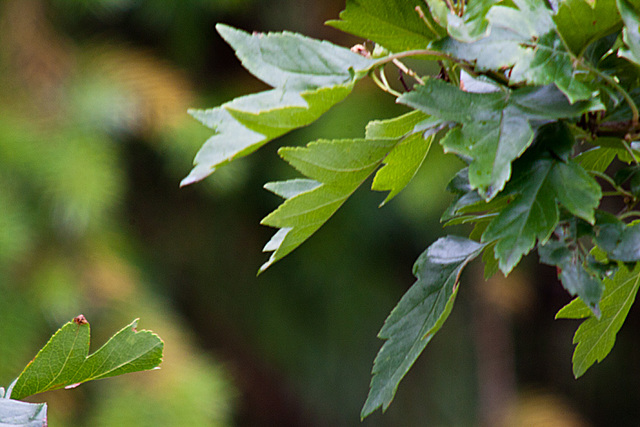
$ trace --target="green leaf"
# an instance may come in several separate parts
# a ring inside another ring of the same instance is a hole
[[[99,349],[87,357],[89,351],[90,327],[84,316],[80,315],[57,331],[18,377],[11,394],[12,399],[18,399],[45,391],[63,388],[71,388],[84,382],[128,373],[156,368],[162,361],[163,342],[157,335],[149,331],[136,331],[137,319],[114,335]]]
[[[41,403],[37,404],[2,398],[0,396],[0,426],[5,427],[15,426],[28,427],[46,427],[47,423],[47,407],[46,403]]]
[[[282,88],[293,91],[302,91],[345,84],[353,80],[354,71],[363,77],[375,61],[364,57],[346,48],[335,45],[329,42],[312,39],[299,34],[287,32],[275,33],[248,33],[223,24],[217,24],[216,29],[233,49],[245,68],[258,78],[273,87]]]
[[[633,223],[628,225],[619,220],[612,215],[602,214],[598,216],[598,222],[595,228],[596,232],[595,241],[600,248],[605,251],[608,258],[614,260],[625,262],[633,262],[640,261],[640,222]]]
[[[348,33],[373,41],[378,44],[393,52],[398,52],[415,49],[425,49],[430,41],[438,39],[446,35],[445,31],[435,22],[426,9],[422,8],[429,26],[421,19],[415,9],[418,3],[410,0],[347,0],[346,9],[339,14],[340,20],[330,20],[326,24]]]
[[[533,155],[523,158],[514,168],[516,172],[503,193],[516,196],[488,226],[481,239],[485,242],[498,241],[495,250],[495,255],[500,261],[500,268],[506,276],[517,265],[521,258],[533,248],[537,240],[544,244],[559,222],[558,203],[576,216],[582,218],[590,223],[594,222],[594,211],[601,197],[600,185],[588,173],[572,160],[563,161],[552,155]],[[566,145],[571,148],[574,140],[569,130],[563,124],[559,123],[545,127],[538,137],[539,144]]]
[[[228,162],[251,153],[270,141],[294,129],[310,124],[350,93],[356,80],[364,77],[374,61],[328,42],[315,40],[291,33],[250,34],[224,25],[217,25],[217,29],[235,50],[245,67],[256,76],[276,88],[268,91],[237,98],[216,108],[205,110],[190,110],[190,114],[216,132],[204,145],[195,156],[193,171],[180,183],[185,186],[203,179]]]
[[[579,247],[575,221],[571,221],[569,226],[565,225],[556,228],[556,237],[537,247],[541,263],[558,267],[558,276],[564,288],[573,296],[578,296],[596,316],[600,316],[599,304],[602,296],[603,284],[598,274],[587,270],[585,266],[585,258]]]
[[[533,122],[537,125],[562,118],[575,117],[597,106],[591,102],[577,102],[571,106],[562,93],[552,86],[530,87],[514,90],[504,89],[498,92],[480,93],[470,93],[437,79],[428,79],[425,84],[416,86],[414,90],[399,97],[397,101],[446,121],[462,123],[462,128],[452,129],[441,142],[446,151],[462,155],[472,159],[469,169],[469,177],[472,188],[477,189],[486,200],[490,200],[503,189],[511,173],[511,162],[522,154],[533,140],[534,134]]]
[[[352,140],[321,140],[309,143],[306,147],[282,148],[278,151],[282,158],[311,180],[303,180],[301,185],[299,180],[268,184],[266,188],[288,198],[280,207],[262,220],[261,224],[281,228],[267,244],[263,250],[273,252],[269,260],[260,269],[261,273],[272,264],[292,251],[319,229],[337,210],[346,200],[382,162],[397,143],[398,139],[356,139]]]
[[[453,13],[447,9],[446,20],[446,27],[448,35],[461,42],[472,42],[487,36],[489,33],[489,27],[486,15],[490,8],[496,4],[499,0],[478,0],[467,3],[465,8],[464,13],[461,17]],[[427,1],[431,5],[436,2],[432,1]],[[441,6],[445,3],[440,1]]]
[[[637,6],[635,7],[627,0],[616,0],[617,6],[625,26],[623,30],[623,41],[628,46],[628,50],[619,50],[620,55],[624,57],[638,65],[640,65],[640,15]]]
[[[591,171],[604,172],[609,166],[615,158],[619,150],[603,147],[597,147],[581,153],[575,157],[575,161],[579,163],[585,170]]]
[[[596,92],[593,88],[580,80],[586,71],[577,69],[572,56],[557,32],[550,11],[542,0],[513,0],[517,8],[500,5],[494,6],[487,15],[490,26],[490,31],[488,36],[472,43],[464,43],[449,37],[435,43],[431,47],[473,63],[478,71],[493,71],[500,72],[511,67],[508,77],[511,84],[528,83],[536,85],[554,84],[573,102],[592,98]]]
[[[582,376],[596,361],[601,362],[609,353],[613,347],[618,332],[622,326],[635,299],[640,283],[640,264],[636,264],[634,268],[630,271],[623,267],[619,269],[612,279],[604,278],[605,288],[600,306],[602,315],[598,320],[580,299],[576,299],[563,308],[557,313],[556,318],[581,318],[588,317],[578,328],[574,336],[573,343],[577,344],[573,356],[573,373],[576,378]]]
[[[368,397],[360,414],[363,419],[381,406],[384,412],[391,402],[401,380],[450,314],[458,288],[458,281],[463,267],[481,253],[484,245],[461,237],[450,236],[439,239],[420,255],[413,268],[414,274],[417,280],[402,298],[387,319],[378,336],[386,341],[376,357],[372,372],[373,376]]]
[[[371,189],[378,191],[389,191],[387,198],[382,202],[381,207],[394,197],[411,181],[426,158],[432,143],[434,135],[423,136],[423,132],[414,133],[417,126],[427,120],[427,116],[418,110],[393,119],[381,121],[372,121],[367,125],[366,134],[367,139],[380,138],[403,138],[392,150],[384,160],[385,165],[376,173]],[[434,126],[440,122],[433,122]]]
[[[621,19],[615,8],[616,0],[599,0],[595,1],[587,0],[564,0],[559,5],[557,13],[553,18],[559,33],[564,41],[572,52],[577,56],[582,56],[585,49],[592,42],[618,30],[621,26]]]

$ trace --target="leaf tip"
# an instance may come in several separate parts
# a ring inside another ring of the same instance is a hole
[[[73,322],[79,325],[88,325],[89,323],[85,317],[84,315],[80,314],[79,315],[73,318]]]

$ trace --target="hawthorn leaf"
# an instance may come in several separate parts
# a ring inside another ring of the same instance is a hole
[[[618,151],[617,150],[605,147],[596,147],[579,154],[575,159],[585,170],[591,171],[604,172],[614,160]]]
[[[570,104],[562,93],[553,86],[529,87],[514,90],[504,89],[498,92],[480,93],[465,92],[457,87],[437,79],[427,79],[424,85],[417,85],[413,91],[404,94],[396,101],[443,120],[461,123],[463,127],[452,129],[441,142],[446,152],[452,152],[472,159],[469,169],[469,180],[473,189],[477,189],[485,200],[490,200],[503,189],[511,174],[511,162],[520,156],[533,141],[535,126],[563,118],[576,117],[599,106],[598,102],[582,101]]]
[[[619,220],[612,215],[600,214],[595,228],[596,232],[595,239],[596,244],[604,251],[609,259],[625,262],[635,262],[640,261],[640,222],[636,222],[628,225]]]
[[[368,396],[361,413],[363,419],[380,407],[385,411],[391,403],[400,382],[449,315],[454,303],[458,288],[458,282],[462,269],[482,252],[483,244],[460,237],[449,236],[439,239],[420,255],[412,270],[417,280],[402,298],[390,314],[378,335],[379,338],[386,340],[375,359],[372,373],[373,375]]]
[[[221,36],[233,49],[245,68],[255,76],[271,86],[296,91],[301,91],[339,85],[352,81],[354,72],[363,77],[375,61],[353,52],[349,49],[324,41],[317,40],[295,33],[288,32],[268,33],[250,33],[222,24],[217,24],[216,29]]]
[[[619,54],[638,65],[640,65],[640,14],[636,5],[635,9],[632,4],[627,0],[616,0],[617,7],[623,21],[624,21],[623,38],[624,43],[628,46],[628,50],[620,50]]]
[[[448,35],[461,42],[472,42],[487,36],[489,33],[489,24],[486,18],[487,13],[499,0],[479,0],[467,3],[462,16],[458,16],[450,11],[446,14],[447,22],[446,26]],[[445,2],[438,2],[443,6]],[[427,2],[431,5],[434,1]]]
[[[635,299],[640,283],[640,264],[636,263],[633,269],[629,270],[624,267],[619,268],[613,278],[604,278],[605,287],[600,305],[601,311],[601,318],[596,318],[581,299],[577,298],[557,312],[556,318],[586,319],[578,328],[574,336],[573,343],[577,344],[572,359],[574,376],[577,378],[583,375],[596,361],[601,362],[609,354],[615,343],[616,335],[622,326]]]
[[[553,17],[557,30],[564,41],[571,51],[578,57],[582,56],[585,49],[592,42],[620,29],[622,23],[620,15],[616,12],[616,0],[598,0],[594,2],[586,0],[565,0],[559,4],[558,11]]]
[[[383,46],[393,52],[398,52],[415,49],[425,49],[430,41],[446,36],[446,31],[436,23],[428,10],[423,10],[428,25],[423,21],[415,10],[417,3],[410,0],[347,0],[345,10],[341,12],[339,16],[340,20],[330,20],[325,23],[340,30],[372,41]]]
[[[26,427],[47,427],[47,407],[46,403],[31,403],[0,397],[0,426],[5,427],[15,426]]]
[[[558,34],[552,18],[551,10],[540,0],[513,0],[517,8],[501,5],[493,6],[486,15],[490,24],[488,36],[471,43],[460,42],[451,37],[433,43],[432,47],[467,61],[474,62],[477,70],[502,72],[506,69],[511,68],[507,76],[512,84],[527,83],[539,85],[555,84],[567,97],[571,103],[592,98],[598,92],[592,87],[581,80],[581,76],[585,74],[585,70],[577,69],[571,54]]]
[[[156,368],[162,362],[163,342],[157,335],[149,331],[136,331],[137,319],[114,335],[99,349],[89,356],[90,327],[84,316],[80,315],[60,328],[21,373],[12,389],[11,398],[17,399],[50,390],[62,388],[71,388],[81,383],[128,373]]]
[[[350,93],[356,81],[365,76],[374,61],[328,42],[315,40],[293,33],[250,34],[219,23],[216,28],[224,39],[232,46],[245,67],[258,78],[273,86],[272,90],[237,98],[216,108],[204,110],[194,109],[189,111],[195,118],[215,131],[214,135],[206,141],[195,157],[194,167],[188,176],[181,181],[181,187],[204,179],[219,167],[237,158],[248,155],[270,141],[294,129],[310,124]]]
[[[504,191],[505,195],[516,196],[487,227],[482,237],[483,242],[497,241],[494,253],[499,260],[501,271],[506,275],[517,265],[521,258],[533,248],[537,240],[544,244],[558,224],[559,220],[558,203],[574,215],[592,224],[595,220],[594,213],[602,195],[598,182],[573,160],[562,160],[555,155],[544,154],[531,158],[524,158],[514,167],[515,173]],[[573,146],[573,137],[568,129],[562,123],[545,127],[538,137],[541,145],[547,142],[548,144]]]
[[[411,181],[426,158],[434,138],[433,133],[423,137],[424,123],[429,122],[435,128],[441,121],[428,120],[428,116],[419,111],[414,111],[393,119],[380,121],[373,121],[368,124],[366,130],[366,138],[370,139],[377,138],[401,138],[400,142],[394,147],[384,160],[384,166],[375,174],[371,189],[378,191],[389,191],[388,195],[380,206],[384,205],[399,193]],[[416,133],[416,128],[421,130]]]
[[[585,257],[579,249],[575,227],[570,227],[571,231],[565,231],[564,227],[559,227],[556,232],[558,238],[549,240],[538,248],[541,263],[558,267],[558,276],[564,288],[573,296],[578,296],[598,318],[601,314],[599,306],[603,291],[603,283],[598,274],[587,270],[585,266]]]
[[[263,249],[273,252],[269,260],[259,269],[260,274],[272,264],[292,251],[319,229],[337,210],[346,200],[381,164],[384,159],[397,143],[398,139],[347,139],[345,140],[321,140],[309,143],[306,147],[284,147],[279,150],[280,156],[310,180],[280,183],[269,183],[265,187],[286,198],[285,202],[261,221],[261,224],[280,229]]]

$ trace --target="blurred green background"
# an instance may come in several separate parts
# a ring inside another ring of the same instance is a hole
[[[412,282],[411,267],[418,254],[445,231],[437,220],[450,198],[443,188],[462,163],[434,148],[415,181],[389,205],[377,210],[385,195],[361,189],[309,242],[256,279],[257,268],[269,257],[260,251],[274,231],[258,225],[281,201],[261,188],[265,182],[296,176],[276,155],[278,145],[302,145],[313,139],[362,136],[368,120],[393,117],[404,110],[367,81],[360,84],[353,95],[312,126],[294,132],[188,188],[178,189],[178,182],[189,172],[194,154],[211,133],[185,113],[189,107],[210,108],[237,96],[266,89],[242,69],[230,50],[214,31],[216,21],[253,31],[292,30],[347,46],[361,41],[322,25],[341,11],[344,0],[4,0],[0,2],[0,241],[0,385],[7,386],[56,329],[81,312],[92,323],[94,348],[134,318],[141,317],[140,327],[155,330],[166,341],[163,369],[94,383],[31,398],[49,403],[50,426],[359,426],[359,411],[367,393],[372,362],[381,344],[375,336],[387,315]],[[576,382],[571,375],[572,335],[578,323],[553,320],[554,313],[570,299],[555,280],[555,269],[538,266],[534,255],[513,275],[484,282],[480,265],[468,269],[452,316],[403,382],[389,411],[365,419],[362,426],[637,425],[640,419],[640,318],[633,309],[610,356]]]

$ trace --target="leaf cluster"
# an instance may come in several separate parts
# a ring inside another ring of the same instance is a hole
[[[575,334],[574,372],[577,377],[607,355],[638,291],[640,251],[640,225],[632,222],[640,193],[640,163],[638,159],[640,79],[640,7],[628,0],[457,0],[427,0],[420,6],[408,0],[347,0],[345,10],[328,25],[368,40],[349,49],[290,33],[248,33],[218,24],[218,32],[232,47],[249,72],[273,87],[270,91],[241,97],[210,110],[193,110],[192,115],[215,132],[196,155],[195,166],[182,185],[199,181],[227,162],[248,154],[290,130],[307,125],[349,94],[356,81],[367,77],[413,111],[389,120],[371,120],[363,138],[313,141],[304,147],[282,147],[277,153],[304,177],[265,184],[265,188],[286,200],[261,223],[278,229],[263,250],[272,253],[260,272],[290,253],[318,230],[371,175],[373,190],[388,192],[384,205],[407,186],[435,145],[467,163],[447,186],[455,198],[442,217],[444,225],[473,224],[469,237],[450,236],[434,242],[413,265],[416,281],[391,313],[378,336],[386,341],[375,360],[370,392],[361,417],[388,407],[402,378],[449,315],[455,301],[462,269],[477,256],[485,262],[485,275],[509,274],[530,251],[537,251],[541,263],[555,266],[564,289],[576,299],[558,313],[558,317],[587,318]],[[401,62],[407,57],[436,62],[441,70],[437,75],[421,75]],[[384,72],[387,67],[396,67],[402,75],[402,89],[390,85]],[[603,197],[617,198],[619,209],[608,212],[600,206]]]

